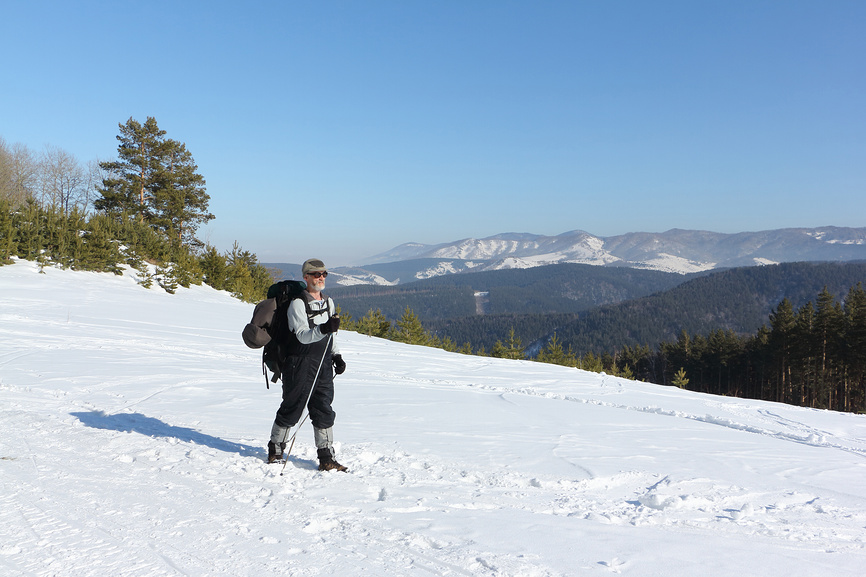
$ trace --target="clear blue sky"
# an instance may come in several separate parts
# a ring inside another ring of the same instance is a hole
[[[83,162],[116,158],[118,123],[154,116],[170,138],[185,142],[206,180],[215,219],[198,235],[225,251],[235,240],[265,261],[298,262],[315,255],[332,266],[354,263],[405,242],[436,243],[513,231],[552,235],[578,228],[600,236],[675,228],[736,232],[792,227],[866,226],[866,7],[864,0],[500,1],[150,1],[144,2],[7,0],[0,12],[1,75],[0,134],[8,144],[22,143],[38,151],[47,143],[67,150]]]

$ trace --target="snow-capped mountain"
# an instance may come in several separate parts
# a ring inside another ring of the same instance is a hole
[[[533,267],[561,263],[578,263],[602,266],[621,266],[687,274],[715,269],[803,261],[845,261],[866,259],[866,228],[828,227],[817,228],[795,228],[731,234],[675,229],[660,233],[632,233],[609,237],[599,237],[584,231],[576,230],[553,236],[524,233],[505,233],[481,239],[470,238],[437,245],[407,243],[370,258],[367,265],[350,269],[335,269],[337,283],[345,285],[406,282],[461,272]],[[399,262],[406,263],[401,268],[393,265]],[[410,271],[409,260],[415,266]],[[393,273],[400,269],[400,277]]]

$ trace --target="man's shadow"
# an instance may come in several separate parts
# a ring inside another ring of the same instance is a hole
[[[262,449],[228,441],[189,428],[170,425],[158,419],[138,413],[107,414],[102,411],[72,412],[71,414],[88,427],[121,432],[132,432],[154,437],[174,438],[180,441],[193,443],[229,453],[234,453],[244,456],[257,456],[261,457],[264,453]]]
[[[266,461],[266,451],[262,448],[250,446],[229,441],[185,427],[180,427],[168,424],[158,419],[138,413],[129,413],[107,414],[102,411],[70,412],[86,426],[99,429],[123,432],[132,432],[141,434],[151,437],[173,438],[183,442],[189,442],[229,453],[234,453],[245,457],[252,456]],[[287,461],[297,468],[308,469],[317,469],[316,464],[312,461],[292,456]]]

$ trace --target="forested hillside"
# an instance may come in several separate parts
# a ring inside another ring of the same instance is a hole
[[[739,334],[752,334],[765,324],[770,311],[786,297],[797,307],[812,299],[826,286],[832,293],[842,295],[859,282],[866,281],[866,263],[790,263],[784,264],[734,269],[697,277],[667,291],[570,315],[555,314],[537,315],[498,314],[427,321],[426,325],[438,336],[447,336],[458,343],[469,342],[474,346],[489,350],[497,340],[503,340],[512,326],[532,355],[556,332],[559,340],[566,349],[570,347],[578,354],[593,352],[597,354],[640,345],[656,346],[663,341],[676,339],[683,330],[691,334],[707,334],[714,329],[731,330]]]
[[[590,311],[574,321],[555,329],[561,341],[579,351],[603,352],[626,346],[645,345],[656,346],[662,341],[676,339],[683,330],[691,334],[707,334],[713,330],[730,330],[740,334],[752,334],[765,324],[770,313],[783,299],[788,298],[794,306],[801,306],[812,299],[826,287],[834,295],[844,295],[860,282],[866,282],[866,263],[787,263],[776,265],[733,269],[697,278],[663,293]]]
[[[74,156],[50,146],[40,155],[21,145],[8,145],[0,137],[0,265],[9,264],[13,257],[38,261],[41,265],[120,274],[122,264],[138,270],[138,282],[147,288],[155,283],[172,293],[179,286],[205,283],[252,303],[262,299],[273,279],[252,253],[243,250],[236,244],[230,252],[221,253],[196,238],[197,227],[216,217],[210,213],[204,177],[198,173],[194,159],[183,143],[168,138],[152,116],[143,123],[131,119],[119,125],[117,160],[82,165]]]
[[[579,264],[560,264],[526,269],[518,269],[447,275],[395,286],[360,285],[349,287],[329,287],[329,292],[339,303],[342,310],[356,317],[363,315],[369,310],[379,310],[390,319],[398,319],[407,306],[415,311],[422,321],[427,322],[476,316],[480,305],[485,315],[515,315],[561,313],[578,313],[601,305],[629,300],[669,289],[693,277],[670,273],[624,268],[608,268]]]

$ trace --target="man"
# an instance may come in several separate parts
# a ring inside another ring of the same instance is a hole
[[[289,429],[299,421],[304,410],[304,403],[310,398],[307,406],[314,431],[314,436],[319,462],[319,471],[331,470],[346,471],[346,467],[336,461],[333,446],[333,427],[336,415],[331,406],[334,396],[334,374],[342,374],[346,367],[334,338],[339,326],[340,318],[336,315],[333,300],[322,293],[328,273],[324,263],[317,259],[310,259],[303,263],[302,274],[307,286],[301,297],[292,300],[287,311],[289,332],[288,355],[282,368],[282,402],[276,414],[268,447],[268,462],[282,460]]]

